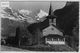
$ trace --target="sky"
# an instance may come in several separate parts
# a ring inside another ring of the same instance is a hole
[[[19,9],[20,10],[21,9],[30,10],[34,12],[40,9],[41,9],[48,13],[49,12],[50,2],[48,1],[32,1],[34,2],[28,1],[11,1],[10,3],[10,7],[14,9]],[[66,2],[67,1],[54,1],[52,2],[51,0],[52,7],[54,12],[57,8],[58,9],[63,8],[65,6]]]

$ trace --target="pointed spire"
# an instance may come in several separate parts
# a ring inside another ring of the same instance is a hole
[[[51,3],[52,4],[51,2],[50,2],[49,14],[50,15],[51,15],[53,11]]]
[[[49,20],[49,24],[51,27],[52,23],[54,25],[56,25],[56,17],[53,13],[52,3],[50,2],[49,14],[48,18]]]

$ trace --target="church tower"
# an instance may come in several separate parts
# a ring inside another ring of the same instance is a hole
[[[49,14],[49,18],[48,16],[49,21],[49,25],[53,25],[52,24],[56,26],[56,17],[53,13],[53,9],[51,4],[50,2]]]

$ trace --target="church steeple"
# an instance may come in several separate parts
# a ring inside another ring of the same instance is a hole
[[[51,4],[53,3],[50,2],[49,14],[49,18],[48,16],[49,21],[49,25],[53,25],[52,24],[56,25],[56,17],[53,13],[53,9]]]
[[[52,15],[53,10],[52,7],[51,3],[50,2],[49,14],[50,15]]]

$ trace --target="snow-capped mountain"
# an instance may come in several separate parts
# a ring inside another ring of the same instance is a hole
[[[2,9],[1,8],[0,16],[1,14],[1,18],[6,18],[10,19],[15,20],[15,18],[11,16],[6,12]]]
[[[47,13],[41,9],[40,8],[40,12],[36,15],[38,16],[34,16],[37,17],[37,20],[41,20],[40,19],[45,17],[48,16],[48,13]]]
[[[49,15],[47,14],[49,13],[47,13],[41,9],[39,11],[38,9],[37,16],[34,14],[35,13],[29,10],[24,10],[24,9],[16,11],[17,10],[12,10],[12,9],[10,10],[14,13],[12,14],[16,16],[10,16],[6,14],[8,13],[2,14],[2,18],[6,18],[17,21],[27,21],[29,23],[36,23],[38,19],[40,22],[40,20],[44,20],[44,17]],[[19,15],[22,14],[24,16]]]

